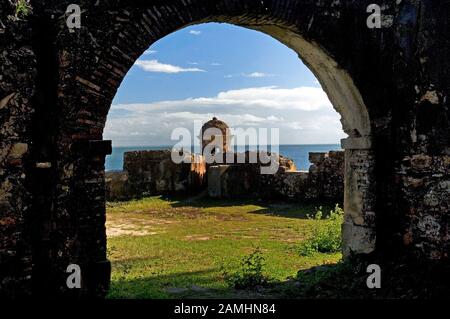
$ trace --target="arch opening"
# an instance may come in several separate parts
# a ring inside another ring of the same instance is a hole
[[[371,132],[369,116],[361,95],[347,72],[339,67],[337,63],[317,44],[306,40],[296,33],[284,28],[272,25],[268,26],[261,25],[255,26],[250,25],[245,27],[267,34],[292,49],[314,74],[327,94],[334,108],[341,116],[341,123],[344,131],[350,137],[342,141],[342,146],[345,150],[345,193],[344,202],[345,218],[343,230],[344,250],[344,255],[347,256],[351,253],[371,253],[375,247],[375,240],[373,236],[374,214],[370,208],[372,204],[366,202],[374,200],[371,196],[371,181],[366,179],[372,169],[373,160],[371,153],[370,132]],[[360,190],[363,184],[363,191]]]

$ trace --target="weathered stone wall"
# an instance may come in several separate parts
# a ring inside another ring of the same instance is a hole
[[[142,193],[137,194],[133,194],[133,189],[129,182],[129,175],[127,171],[110,171],[105,173],[106,191],[106,201],[126,201],[135,198],[139,198]]]
[[[339,203],[343,203],[344,193],[344,151],[331,151],[327,153],[309,153],[309,159],[312,164],[309,170],[308,182],[308,188],[304,195],[306,199],[323,199]]]
[[[343,128],[353,142],[346,146],[345,200],[347,243],[358,253],[372,253],[386,260],[408,255],[410,264],[436,261],[449,266],[449,209],[450,76],[450,5],[448,1],[425,0],[379,1],[382,10],[383,28],[370,30],[366,25],[368,0],[356,1],[276,0],[267,1],[189,0],[123,0],[105,1],[71,0],[31,0],[34,9],[32,15],[20,22],[12,22],[6,17],[14,12],[9,0],[0,2],[0,63],[1,185],[1,262],[0,281],[6,294],[33,293],[43,295],[103,295],[108,281],[108,265],[106,258],[103,158],[107,147],[98,149],[110,105],[123,78],[135,61],[152,43],[187,25],[204,22],[226,22],[262,31],[283,42],[298,53],[318,78],[337,111],[342,115]],[[86,280],[81,292],[69,291],[65,286],[66,266],[74,262],[81,264]],[[71,33],[66,24],[65,8],[73,2],[82,6],[82,28]],[[21,157],[24,145],[28,144],[28,152]],[[8,156],[16,143],[14,155]],[[30,289],[30,280],[37,283]]]
[[[344,196],[344,152],[340,151],[334,151],[326,153],[310,153],[309,157],[312,164],[308,172],[304,171],[295,171],[293,163],[285,158],[281,157],[279,171],[275,174],[262,175],[260,170],[261,164],[240,164],[211,166],[208,171],[208,192],[211,197],[220,198],[229,198],[238,197],[274,199],[274,198],[289,199],[301,201],[318,201],[342,203]]]
[[[403,243],[407,246],[420,242],[421,244],[417,246],[422,252],[427,254],[434,259],[438,259],[448,258],[450,253],[450,218],[447,213],[450,209],[450,156],[442,156],[436,155],[432,156],[419,154],[404,158],[402,162],[401,178],[399,182],[402,186],[402,205],[409,207],[409,213],[403,217],[405,228],[402,237]]]
[[[31,165],[30,159],[32,135],[32,120],[34,109],[32,103],[32,99],[35,92],[36,58],[30,45],[31,41],[30,37],[31,29],[27,21],[19,21],[12,16],[14,11],[7,1],[1,1],[0,6],[0,235],[0,297],[5,295],[12,296],[25,294],[31,291],[32,259],[32,252],[30,227],[32,210],[32,195],[28,186],[30,182],[28,173]]]
[[[185,154],[186,161],[180,164],[174,163],[171,156],[172,152],[169,150],[165,151],[142,151],[126,152],[124,155],[124,172],[106,172],[106,198],[111,201],[120,200],[125,200],[153,195],[181,193],[193,193],[201,191],[205,188],[205,182],[206,164],[202,156],[194,154]]]

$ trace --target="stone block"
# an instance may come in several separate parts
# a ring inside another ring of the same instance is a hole
[[[432,161],[433,160],[431,156],[420,154],[418,155],[416,155],[412,156],[411,161],[411,167],[414,169],[431,169]]]
[[[341,140],[341,147],[346,150],[354,150],[358,149],[365,150],[371,149],[372,145],[371,139],[368,137],[357,137],[353,138],[346,138]]]
[[[327,153],[323,152],[310,152],[309,155],[309,160],[312,164],[316,164],[321,162],[324,161],[327,155]]]
[[[28,144],[26,143],[15,143],[17,144],[13,144],[9,152],[8,156],[8,160],[14,160],[21,159],[28,151]]]
[[[376,236],[375,229],[361,226],[354,225],[351,221],[345,221],[342,226],[342,232],[343,236],[342,240],[343,252],[344,257],[348,257],[352,254],[367,254],[372,253],[375,249]]]
[[[106,188],[106,201],[113,201],[128,200],[134,197],[130,186],[128,182],[128,172],[124,171],[113,171],[109,172],[106,172],[105,176]]]
[[[208,169],[207,175],[208,181],[208,195],[212,198],[221,198],[222,196],[222,178],[224,173],[229,169],[230,165],[218,165],[216,166],[210,166]]]
[[[128,173],[130,189],[133,194],[137,197],[143,196],[185,192],[193,193],[201,191],[205,188],[206,163],[203,156],[187,153],[182,154],[182,159],[181,163],[174,163],[172,155],[178,155],[169,150],[160,150],[156,151],[140,151],[126,152],[124,155],[124,168]]]

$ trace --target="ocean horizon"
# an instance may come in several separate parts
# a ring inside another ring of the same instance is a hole
[[[309,152],[323,152],[341,150],[340,144],[286,144],[284,145],[279,145],[279,153],[283,156],[292,159],[299,170],[308,170],[311,164],[309,161]],[[107,156],[105,166],[106,171],[115,171],[123,169],[123,157],[125,152],[147,150],[170,150],[174,146],[166,145],[160,146],[137,146],[117,147],[113,147],[112,154]],[[246,149],[255,150],[257,146],[247,146]],[[236,151],[241,151],[245,150],[244,146],[240,147],[238,146]],[[194,149],[194,152],[199,153],[200,150]]]

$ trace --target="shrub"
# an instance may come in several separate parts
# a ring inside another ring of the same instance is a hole
[[[324,253],[331,253],[340,251],[341,247],[341,229],[344,212],[337,204],[334,209],[330,213],[328,217],[324,218],[323,217],[322,209],[320,208],[313,217],[307,216],[311,219],[318,221],[313,229],[312,236],[300,244],[299,251],[302,256],[309,256],[317,252]]]
[[[17,18],[24,18],[28,16],[31,12],[32,10],[31,5],[30,5],[28,0],[17,0],[16,5],[16,11],[15,13]]]
[[[129,280],[129,277],[133,269],[133,265],[132,264],[127,262],[128,263],[122,263],[117,265],[118,280],[121,281],[125,281]]]
[[[265,263],[265,259],[260,249],[256,248],[252,253],[244,257],[241,261],[239,270],[232,274],[227,273],[229,272],[224,271],[224,278],[227,283],[231,288],[240,289],[245,289],[254,288],[258,286],[262,286],[268,283],[269,279],[264,275],[263,270]]]

